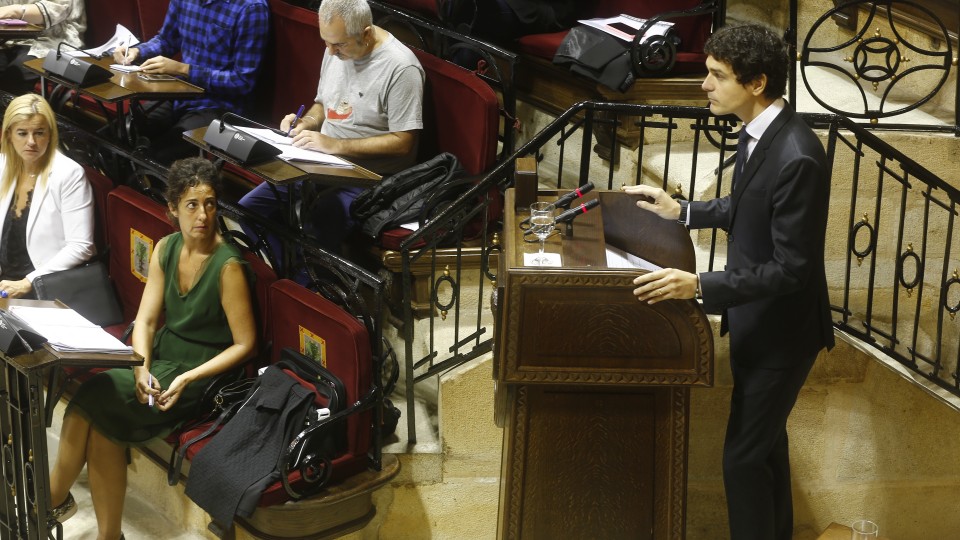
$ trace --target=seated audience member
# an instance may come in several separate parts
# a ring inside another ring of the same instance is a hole
[[[30,39],[10,40],[0,46],[0,88],[19,95],[31,91],[39,79],[39,75],[23,67],[23,63],[33,58],[44,58],[51,49],[56,50],[61,41],[76,47],[82,47],[82,37],[86,27],[84,4],[83,0],[25,0],[15,2],[11,0],[0,0],[0,19],[20,19],[39,26],[45,29],[39,36]]]
[[[37,94],[25,94],[12,100],[5,111],[0,146],[0,265],[0,296],[34,298],[32,282],[37,276],[78,266],[95,253],[93,238],[94,228],[94,204],[93,193],[81,166],[58,151],[58,131],[54,114],[46,101]]]
[[[159,240],[150,262],[149,273],[133,331],[133,349],[145,359],[142,367],[113,369],[100,373],[83,383],[67,407],[62,427],[59,450],[50,480],[53,518],[62,522],[76,512],[76,503],[69,491],[85,463],[88,467],[89,481],[100,539],[123,538],[121,527],[127,468],[125,449],[168,434],[186,420],[194,410],[210,377],[238,367],[255,353],[255,329],[250,290],[240,252],[221,237],[216,223],[217,198],[221,190],[219,173],[211,163],[198,157],[175,162],[170,169],[167,192],[168,208],[180,231]]]
[[[228,111],[243,115],[251,104],[254,86],[263,60],[269,29],[269,11],[266,0],[171,0],[164,23],[158,34],[148,41],[135,47],[120,46],[114,52],[114,60],[125,64],[140,60],[142,73],[174,75],[204,89],[204,94],[197,98],[162,103],[137,122],[138,134],[149,139],[149,149],[154,158],[165,164],[197,153],[197,149],[182,139],[182,132],[205,126]],[[171,59],[179,52],[182,61]]]
[[[423,128],[422,111],[424,72],[414,54],[389,32],[373,24],[371,10],[366,0],[325,0],[318,10],[320,35],[326,44],[315,103],[294,125],[295,115],[290,113],[281,122],[280,129],[286,131],[293,127],[294,146],[338,155],[382,175],[400,172],[415,163],[419,130]],[[320,198],[300,212],[304,230],[316,236],[324,248],[336,252],[351,225],[349,206],[363,188],[345,188]],[[287,190],[278,186],[279,199],[267,183],[258,186],[240,200],[241,206],[258,213],[279,219],[285,210]]]

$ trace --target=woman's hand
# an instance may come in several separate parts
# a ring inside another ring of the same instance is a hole
[[[180,375],[175,378],[167,389],[162,392],[160,392],[157,398],[157,407],[162,411],[166,411],[173,407],[177,402],[182,392],[187,386],[189,384],[184,376]]]
[[[137,399],[140,403],[147,404],[151,395],[156,399],[160,394],[161,390],[159,382],[153,378],[147,369],[137,369],[135,372],[135,390]]]
[[[32,283],[29,279],[25,278],[21,280],[4,280],[0,281],[0,292],[4,292],[8,298],[18,298],[24,296],[32,291]]]

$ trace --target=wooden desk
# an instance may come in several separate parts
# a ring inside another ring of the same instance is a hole
[[[137,355],[61,354],[45,346],[32,352],[12,357],[0,353],[0,461],[4,483],[0,492],[0,538],[39,540],[53,537],[62,540],[62,526],[57,522],[50,523],[49,474],[46,440],[46,429],[49,425],[49,417],[45,412],[50,404],[45,402],[43,379],[44,372],[66,366],[109,367],[142,365],[143,359]],[[50,301],[0,299],[0,310],[12,305],[56,307],[58,303]]]
[[[29,39],[37,36],[43,32],[44,27],[33,24],[28,24],[24,25],[13,26],[7,25],[0,25],[0,46],[8,40],[16,40]]]
[[[128,73],[112,70],[113,75],[109,81],[86,87],[81,87],[77,84],[46,72],[43,68],[44,58],[36,58],[23,63],[25,67],[41,75],[41,79],[49,79],[63,89],[73,91],[76,98],[81,95],[86,95],[101,104],[104,115],[110,122],[115,123],[115,128],[118,139],[127,143],[125,102],[131,102],[130,107],[140,101],[164,101],[178,99],[188,99],[198,97],[204,93],[203,89],[184,80],[147,82],[135,72]],[[114,61],[112,57],[96,58],[78,56],[78,60],[93,63],[107,69]],[[108,109],[102,105],[107,103],[116,104],[116,117],[110,121]],[[45,99],[47,87],[44,82],[42,89]]]
[[[369,188],[375,186],[381,179],[380,175],[357,165],[350,167],[340,167],[300,161],[290,162],[277,158],[254,164],[242,164],[230,156],[210,146],[203,140],[208,127],[203,127],[184,132],[184,138],[189,142],[225,161],[247,170],[263,180],[273,185],[284,186],[307,180],[314,181],[332,188],[355,187]]]

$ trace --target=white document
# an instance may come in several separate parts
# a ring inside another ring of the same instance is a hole
[[[110,69],[126,73],[137,72],[141,71],[141,67],[139,65],[135,65],[111,64]]]
[[[289,161],[302,161],[322,164],[340,167],[353,167],[353,165],[347,161],[334,155],[307,149],[297,148],[292,145],[293,141],[292,137],[280,135],[269,129],[242,127],[236,129],[258,138],[279,148],[283,152],[277,157]]]
[[[120,24],[117,24],[115,34],[105,43],[98,47],[87,49],[84,51],[88,54],[95,57],[103,56],[104,53],[111,51],[117,47],[123,45],[129,47],[140,43],[139,39],[134,36],[130,30]]]
[[[659,270],[663,268],[655,264],[640,257],[606,244],[606,250],[607,268],[617,268],[640,269],[651,271]]]
[[[632,41],[640,28],[647,20],[624,14],[615,17],[580,20],[578,22],[601,30],[624,41]],[[645,37],[658,36],[665,36],[669,30],[673,27],[673,23],[663,21],[659,21],[646,31]]]
[[[124,354],[133,353],[132,347],[126,345],[100,327],[89,321],[72,309],[23,306],[10,306],[9,310],[29,324],[35,331],[46,338],[51,347],[62,352],[74,352]]]

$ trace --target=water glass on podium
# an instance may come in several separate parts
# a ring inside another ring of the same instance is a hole
[[[851,526],[852,533],[851,536],[851,540],[876,540],[879,535],[879,529],[877,524],[868,520],[857,520]]]

